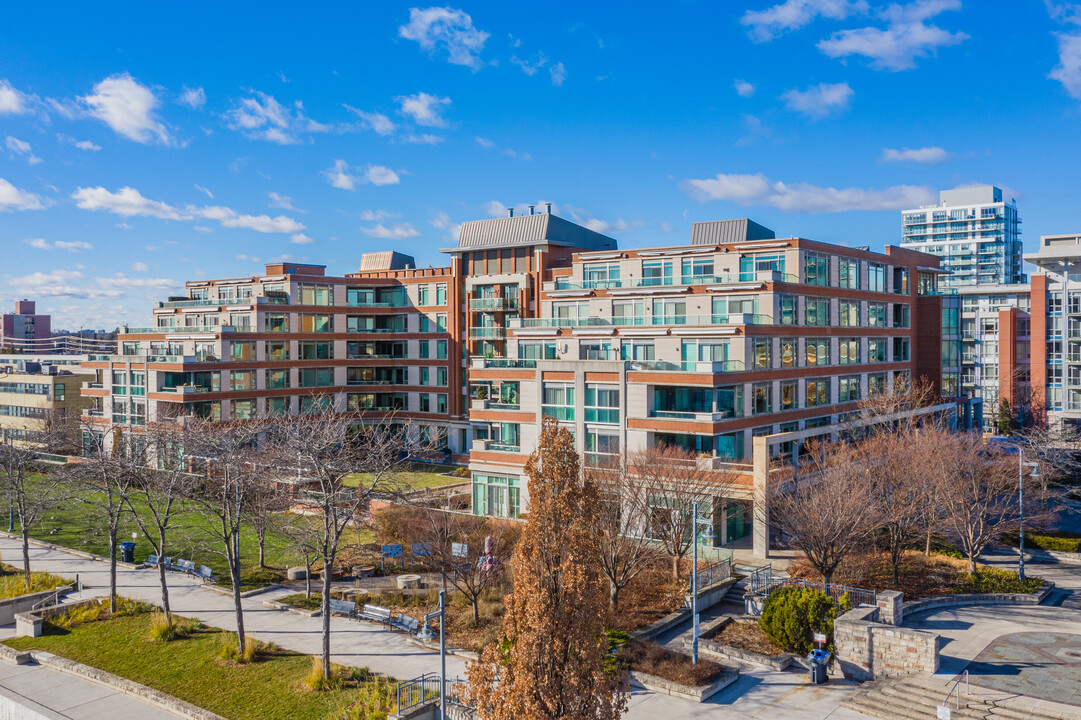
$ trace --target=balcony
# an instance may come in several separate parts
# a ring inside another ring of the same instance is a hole
[[[473,449],[479,451],[491,451],[516,453],[520,453],[520,446],[492,440],[475,439],[473,442]]]
[[[474,327],[470,329],[470,337],[473,338],[492,339],[505,337],[506,333],[506,328],[502,327]]]
[[[82,388],[84,389],[99,390],[104,389],[103,382],[88,382],[82,384]]]
[[[562,318],[524,318],[512,319],[507,327],[537,328],[566,327],[622,327],[636,326],[658,327],[681,326],[739,325],[773,325],[773,316],[758,314],[735,314],[721,315],[705,314],[697,315],[645,316],[601,318],[597,317]]]
[[[167,393],[172,393],[185,396],[190,395],[218,391],[211,387],[194,385],[184,385],[180,386],[162,387],[158,392]]]
[[[516,310],[519,306],[518,298],[512,297],[506,297],[502,298],[494,297],[486,297],[484,298],[473,298],[469,300],[469,309],[476,311],[495,310],[493,311],[506,310]]]
[[[484,358],[485,357],[472,357],[470,366],[475,369],[494,368],[519,368],[536,369],[538,360],[528,359]]]
[[[799,279],[797,275],[775,271],[757,271],[715,275],[687,275],[674,277],[611,279],[613,280],[587,280],[576,284],[562,278],[556,279],[552,287],[545,290],[581,290],[649,288],[693,286],[715,284],[727,284],[777,282],[799,283]]]
[[[684,420],[702,423],[715,423],[739,417],[730,411],[680,411],[658,410],[651,410],[648,414],[648,418],[669,419]]]

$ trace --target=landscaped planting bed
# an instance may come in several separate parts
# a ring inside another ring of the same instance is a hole
[[[166,642],[148,639],[156,615],[146,612],[111,618],[106,611],[97,619],[85,611],[84,623],[67,623],[62,617],[45,624],[45,634],[37,638],[14,638],[4,642],[18,650],[43,650],[121,676],[174,696],[233,720],[330,720],[336,718],[374,719],[386,717],[386,710],[392,709],[394,685],[386,680],[377,681],[362,670],[338,678],[335,688],[316,692],[306,688],[304,680],[312,670],[312,660],[308,656],[264,646],[256,662],[239,664],[218,659],[222,643],[235,642],[235,636],[213,628],[199,627],[190,636]],[[358,710],[361,703],[384,706],[382,711],[371,713]],[[356,704],[355,715],[347,711]]]
[[[773,645],[762,631],[757,622],[749,621],[744,622],[733,620],[720,626],[704,638],[718,644],[770,657],[777,657],[788,653]]]
[[[28,594],[52,590],[61,585],[67,585],[68,581],[58,576],[44,572],[30,572],[30,588],[27,589],[24,573],[21,569],[7,564],[1,564],[0,569],[0,600],[3,600]]]
[[[888,553],[869,553],[847,557],[833,576],[832,583],[874,590],[898,590],[903,592],[906,600],[910,600],[953,593],[963,581],[968,569],[967,561],[932,552],[928,557],[917,551],[907,551],[904,555],[900,566],[899,583],[893,583],[892,570]],[[789,574],[796,577],[820,581],[822,576],[807,564],[805,560],[797,560],[788,570]]]
[[[655,643],[626,637],[616,633],[609,633],[615,648],[615,656],[625,669],[654,676],[667,681],[690,687],[707,685],[717,679],[726,672],[726,667],[700,657],[698,663],[694,664],[689,656],[668,649]]]

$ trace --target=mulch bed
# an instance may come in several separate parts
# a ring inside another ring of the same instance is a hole
[[[726,671],[723,666],[700,657],[697,665],[693,664],[689,656],[668,649],[655,643],[632,639],[621,646],[616,652],[616,657],[631,670],[656,676],[669,681],[692,687],[706,685],[722,675]]]
[[[888,553],[867,553],[846,558],[833,576],[833,583],[880,591],[885,590],[898,590],[904,593],[905,601],[949,594],[961,582],[963,574],[967,573],[967,561],[934,553],[926,557],[919,551],[907,551],[901,561],[898,584],[893,582],[891,566]],[[791,565],[787,572],[794,577],[820,581],[822,576],[808,564],[805,559],[800,559]]]
[[[756,623],[731,621],[722,628],[711,633],[706,639],[710,640],[719,644],[771,657],[777,657],[787,653],[772,644]]]

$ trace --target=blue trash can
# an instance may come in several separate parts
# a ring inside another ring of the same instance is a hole
[[[824,650],[820,650],[816,649],[811,651],[807,656],[810,680],[812,684],[822,684],[826,683],[828,679],[827,671],[831,654]]]
[[[120,561],[127,563],[134,563],[135,542],[126,541],[121,543],[120,544]]]

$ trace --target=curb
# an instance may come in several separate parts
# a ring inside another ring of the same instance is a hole
[[[448,647],[445,654],[464,658],[475,661],[479,659],[479,654],[462,649]],[[438,646],[433,647],[432,645],[416,639],[410,636],[406,638],[406,642],[417,647],[433,652],[438,653],[439,649]]]
[[[240,593],[240,598],[245,598],[279,589],[283,586],[279,584],[274,584],[250,590]],[[197,586],[205,590],[228,596],[233,596],[233,591],[231,588],[218,586],[212,583],[207,582]]]
[[[108,564],[110,561],[109,557],[102,556],[56,544],[30,538],[28,540],[29,545],[58,551],[84,559],[87,559]],[[145,563],[127,563],[117,560],[116,566],[134,570],[144,567]],[[21,536],[16,534],[5,531],[0,531],[0,536],[8,539],[15,540],[21,543]],[[21,556],[19,560],[21,563]]]

